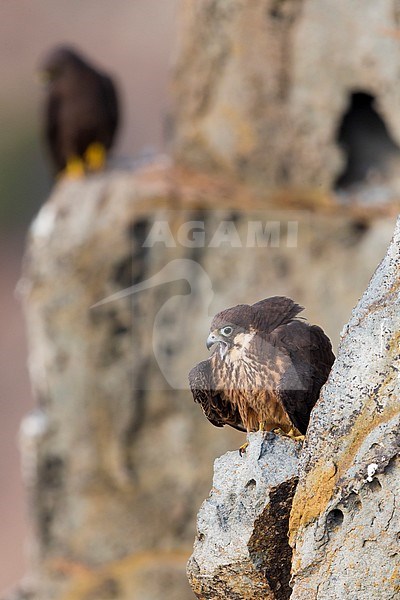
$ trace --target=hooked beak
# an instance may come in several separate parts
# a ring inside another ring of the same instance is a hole
[[[206,346],[209,351],[214,344],[222,342],[223,344],[224,342],[226,343],[224,339],[222,338],[221,338],[215,331],[210,333],[207,339]]]

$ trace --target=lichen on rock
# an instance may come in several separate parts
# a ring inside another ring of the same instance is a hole
[[[384,600],[397,597],[400,592],[399,553],[398,545],[400,510],[397,501],[400,479],[399,451],[400,447],[400,336],[400,218],[387,252],[343,331],[337,359],[319,402],[312,413],[306,442],[301,461],[300,479],[293,503],[290,525],[291,542],[294,548],[292,600],[340,600],[347,598],[362,600],[377,598]]]

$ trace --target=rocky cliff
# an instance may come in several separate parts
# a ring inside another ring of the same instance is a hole
[[[290,526],[291,542],[294,546],[292,599],[333,599],[352,598],[362,600],[372,598],[387,599],[397,597],[400,593],[399,548],[400,515],[397,498],[400,481],[400,404],[400,218],[387,252],[343,331],[337,360],[317,406],[313,413],[301,461],[300,478],[293,504]]]
[[[183,0],[183,6],[173,88],[176,100],[176,132],[173,151],[180,162],[197,168],[223,170],[232,177],[260,183],[267,187],[286,186],[329,191],[338,183],[364,182],[373,187],[389,180],[398,194],[400,119],[397,108],[399,56],[397,51],[399,34],[399,7],[395,0],[356,2],[320,0],[260,0],[256,2],[213,0],[198,2]]]
[[[249,436],[249,445],[244,456],[237,451],[228,453],[215,461],[213,486],[209,497],[203,504],[198,515],[197,524],[198,529],[193,552],[187,567],[189,581],[197,597],[202,600],[212,600],[216,598],[259,600],[285,599],[289,597],[291,590],[289,583],[290,577],[292,553],[287,535],[290,510],[298,479],[298,465],[301,443],[277,436],[260,432]]]
[[[33,529],[28,590],[34,600],[185,600],[193,597],[184,569],[192,550],[196,513],[209,488],[214,458],[241,445],[244,436],[211,427],[192,400],[187,387],[187,371],[206,355],[204,343],[211,316],[227,306],[284,293],[306,307],[305,316],[322,326],[337,346],[338,336],[384,253],[392,235],[399,177],[396,169],[400,131],[397,107],[399,10],[391,0],[360,2],[204,0],[184,0],[173,82],[175,101],[173,157],[133,172],[109,171],[77,181],[60,180],[31,227],[20,290],[27,321],[30,375],[38,409],[22,423],[22,454]],[[339,547],[353,511],[356,525],[365,528],[364,511],[382,499],[371,537],[359,536],[353,555],[371,557],[375,545],[382,565],[385,557],[384,526],[394,552],[387,491],[396,477],[394,452],[395,372],[390,366],[395,353],[395,254],[386,259],[350,321],[330,383],[315,413],[300,465],[296,465],[297,447],[256,438],[244,466],[234,453],[219,462],[215,485],[237,518],[235,503],[256,499],[255,509],[245,514],[245,536],[233,542],[217,577],[219,553],[238,529],[226,518],[212,537],[206,519],[216,519],[216,491],[205,505],[191,568],[191,581],[200,597],[226,593],[234,600],[257,578],[257,594],[286,598],[290,591],[288,575],[290,548],[284,541],[296,474],[301,478],[294,500],[290,528],[293,551],[293,594],[303,598],[318,580],[320,597],[332,597],[333,582],[320,553],[330,555],[334,574],[344,565],[350,578],[350,537]],[[365,196],[335,195],[332,191],[342,173],[350,175],[353,168],[367,187]],[[379,123],[377,135],[356,136],[360,102],[368,105],[361,123]],[[234,468],[240,477],[231,499],[224,493],[236,480],[223,474],[224,468]],[[277,454],[270,466],[264,456],[277,450],[294,461],[280,465]],[[229,570],[226,560],[241,577],[241,591],[233,580],[224,588]],[[276,519],[276,549],[262,530]],[[384,594],[397,577],[388,558]],[[279,547],[283,575],[278,577],[272,567]],[[354,586],[339,578],[341,589],[349,589],[355,598]],[[212,550],[211,572],[203,564]]]
[[[206,421],[187,390],[187,371],[206,354],[204,343],[211,316],[221,308],[243,301],[251,302],[272,294],[288,294],[307,307],[307,315],[335,337],[374,269],[388,241],[394,218],[373,215],[360,226],[358,214],[328,211],[324,214],[278,207],[268,195],[261,197],[247,190],[244,204],[243,189],[218,178],[201,176],[159,163],[135,173],[112,172],[78,181],[60,182],[32,225],[20,288],[26,314],[30,348],[29,367],[38,408],[22,424],[22,448],[35,537],[31,559],[31,577],[37,600],[86,600],[114,594],[114,598],[134,600],[180,599],[192,597],[185,576],[185,564],[191,552],[196,512],[209,487],[213,458],[239,446],[244,437],[232,431],[215,429]]]
[[[304,600],[393,599],[400,594],[399,555],[399,509],[397,498],[400,475],[399,450],[400,406],[400,316],[399,293],[400,271],[400,218],[391,242],[384,258],[342,332],[337,358],[319,401],[313,410],[303,450],[294,457],[294,443],[288,440],[277,440],[273,434],[249,434],[251,453],[244,461],[230,452],[216,462],[213,488],[198,516],[198,533],[188,571],[193,590],[199,599],[220,598],[252,599],[271,598]],[[275,512],[271,506],[271,489],[276,489],[276,459],[279,465],[279,510]],[[270,568],[271,563],[279,566],[281,580],[278,587]],[[281,539],[293,546],[293,555],[283,552]],[[254,482],[250,503],[247,479]],[[259,516],[261,512],[269,515],[260,528]],[[285,573],[291,570],[293,578],[285,580]],[[253,551],[254,545],[261,549],[261,556]],[[225,522],[219,517],[228,514]]]

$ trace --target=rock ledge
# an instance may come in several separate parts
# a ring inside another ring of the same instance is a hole
[[[245,454],[241,457],[238,451],[229,452],[215,461],[213,487],[209,497],[203,504],[198,515],[197,527],[198,531],[193,554],[188,563],[188,578],[195,593],[201,600],[208,600],[220,598],[257,600],[274,599],[284,600],[290,597],[289,579],[292,552],[287,539],[289,514],[296,485],[299,456],[301,444],[274,434],[262,432],[248,435],[249,445]]]

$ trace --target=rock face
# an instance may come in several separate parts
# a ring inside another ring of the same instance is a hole
[[[337,359],[319,402],[313,412],[301,461],[300,479],[293,503],[290,526],[291,542],[294,547],[292,600],[366,600],[372,598],[387,600],[400,597],[399,551],[400,513],[398,494],[400,487],[400,403],[400,218],[388,250],[343,332]]]
[[[188,370],[207,355],[204,343],[212,315],[230,305],[285,293],[307,307],[307,317],[323,326],[332,337],[347,319],[347,312],[365,286],[392,228],[391,217],[372,219],[360,228],[356,217],[341,214],[316,216],[304,211],[277,210],[265,196],[261,209],[249,192],[243,206],[243,190],[211,178],[199,177],[159,164],[134,173],[111,172],[77,181],[60,182],[32,225],[21,285],[30,346],[29,367],[38,410],[22,424],[22,443],[25,479],[28,487],[35,539],[31,561],[34,600],[87,600],[113,594],[119,600],[185,600],[192,596],[184,570],[191,551],[197,507],[208,492],[215,457],[243,443],[243,436],[231,430],[214,428],[206,421],[187,389]],[[265,236],[254,243],[254,223],[263,224]],[[134,285],[127,296],[123,291]]]
[[[355,134],[350,145],[356,154],[351,159],[366,161],[364,177],[380,168],[379,159],[370,166],[363,150],[369,145],[389,154],[400,146],[400,117],[397,109],[399,57],[397,50],[398,39],[399,9],[395,0],[356,2],[320,0],[260,0],[256,2],[215,0],[196,2],[185,0],[183,4],[180,41],[177,51],[174,90],[177,104],[175,154],[179,161],[197,168],[223,170],[250,181],[261,181],[265,185],[321,186],[329,190],[346,165],[346,157],[338,142],[340,126],[353,101],[357,102],[358,114],[348,130]],[[360,140],[357,125],[363,117],[362,99],[372,101],[367,118],[376,110],[385,123],[387,132],[377,139],[371,129]],[[363,27],[359,26],[361,12]]]
[[[377,248],[384,245],[391,226],[391,218],[372,220],[359,230],[355,218],[343,215],[315,216],[303,211],[278,211],[265,200],[262,211],[249,194],[246,206],[239,208],[235,198],[243,193],[214,179],[198,178],[160,164],[135,173],[107,173],[76,182],[61,181],[33,224],[20,288],[26,313],[30,351],[29,366],[38,409],[21,427],[25,478],[29,491],[35,538],[31,572],[37,600],[98,599],[110,585],[117,600],[182,600],[193,597],[185,576],[185,564],[191,551],[197,507],[208,491],[214,457],[242,444],[243,437],[232,430],[213,428],[193,403],[187,387],[187,373],[194,364],[206,356],[204,341],[212,315],[227,306],[283,292],[308,307],[307,316],[333,334],[346,320],[346,313],[375,268]],[[270,227],[261,243],[248,243],[249,228],[254,221]],[[193,222],[204,234],[204,240],[193,238]],[[101,302],[133,285],[132,293]],[[350,260],[357,274],[348,273]],[[328,302],[333,311],[324,310]]]
[[[211,427],[193,401],[187,388],[187,371],[205,356],[204,342],[211,318],[217,311],[241,302],[251,303],[271,295],[288,295],[307,308],[304,316],[323,327],[334,342],[387,246],[394,225],[389,207],[360,213],[356,206],[339,207],[332,202],[330,188],[346,162],[337,144],[338,129],[354,92],[368,96],[386,123],[395,159],[400,141],[398,102],[399,51],[396,30],[400,12],[394,0],[355,2],[319,0],[203,0],[185,0],[182,13],[183,29],[177,56],[174,85],[177,107],[174,148],[176,165],[159,163],[132,173],[108,172],[73,182],[61,180],[32,226],[21,287],[28,329],[30,380],[39,407],[22,425],[23,472],[29,492],[34,538],[28,596],[34,600],[185,600],[193,597],[184,572],[191,549],[196,509],[209,488],[213,458],[242,443],[243,435]],[[394,553],[395,505],[389,490],[397,477],[396,454],[398,321],[393,306],[398,305],[396,241],[356,311],[343,340],[341,359],[314,417],[292,514],[292,542],[295,546],[294,595],[326,593],[332,599],[336,591],[322,554],[329,552],[334,573],[347,566],[338,583],[355,598],[367,598],[366,584],[356,588],[351,555],[366,561],[367,582],[372,563],[385,574],[382,594],[398,585],[389,551]],[[224,499],[225,512],[232,506],[232,518],[222,517],[215,539],[206,528],[206,517],[216,519],[218,501],[216,491],[205,505],[190,576],[199,598],[214,598],[216,592],[237,600],[249,582],[256,598],[287,598],[289,550],[284,532],[294,485],[297,449],[288,442],[255,437],[244,460],[232,454],[218,462],[218,490],[231,485],[233,497]],[[215,544],[225,544],[241,522],[245,533],[230,547],[218,572]],[[367,534],[352,535],[348,511],[363,529],[371,516],[371,505],[380,507]],[[223,479],[223,466],[235,469],[241,480]],[[367,178],[376,168],[358,157]],[[278,448],[290,457],[290,465],[278,461]],[[273,521],[277,526],[273,544],[267,535]],[[228,582],[231,567],[241,580]],[[265,465],[267,446],[275,462]],[[242,515],[236,508],[237,499],[244,507]]]
[[[202,600],[230,599],[267,600],[276,598],[282,600],[289,598],[291,591],[289,584],[292,552],[287,537],[289,514],[296,485],[300,444],[273,434],[256,433],[248,435],[249,445],[245,454],[241,457],[238,451],[228,453],[215,461],[213,485],[209,498],[202,504],[197,521],[197,534],[193,554],[188,563],[188,577],[196,596]]]
[[[229,447],[228,438],[215,437],[201,450],[202,424],[196,421],[197,409],[188,396],[168,386],[154,359],[151,344],[156,297],[147,291],[96,307],[95,303],[145,277],[150,260],[143,245],[148,213],[141,212],[141,186],[132,186],[130,174],[105,174],[81,181],[60,183],[32,226],[21,289],[25,306],[30,346],[29,368],[39,409],[22,424],[22,444],[25,478],[29,491],[35,538],[32,566],[33,589],[38,600],[90,599],[111,598],[138,600],[190,598],[192,594],[185,578],[185,565],[189,554],[197,501],[201,491],[207,489],[214,452]]]

